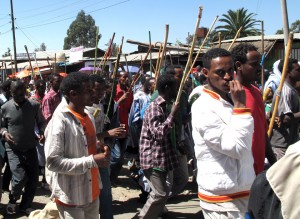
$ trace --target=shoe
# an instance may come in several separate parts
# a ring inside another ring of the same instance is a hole
[[[0,215],[0,219],[4,219],[4,217],[1,213]]]
[[[28,217],[33,210],[34,212],[34,209],[30,208],[26,208],[28,209],[19,209],[20,212],[25,213]]]
[[[6,208],[7,214],[15,214],[16,213],[16,209],[17,205],[12,203],[8,203]]]

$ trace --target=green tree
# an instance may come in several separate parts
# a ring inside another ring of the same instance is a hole
[[[41,51],[46,51],[46,47],[47,48],[45,44],[46,43],[41,43],[40,48],[36,48],[34,51],[36,52]]]
[[[7,57],[11,56],[11,50],[8,46],[7,51],[8,52],[6,52],[1,56],[3,57]]]
[[[300,20],[297,20],[291,24],[291,28],[289,30],[290,32],[299,33],[300,33]],[[278,29],[280,30],[277,30],[275,34],[283,34],[283,29]]]
[[[242,8],[240,9],[235,10],[237,11],[229,10],[228,10],[227,14],[223,14],[221,19],[218,20],[223,23],[225,24],[215,27],[216,33],[221,31],[222,35],[222,39],[230,39],[234,38],[238,30],[242,27],[239,37],[243,37],[257,35],[261,34],[260,30],[254,27],[261,21],[254,19],[255,18],[253,17],[257,15],[253,13],[248,13],[247,9]]]
[[[71,24],[68,30],[67,31],[67,37],[65,37],[64,42],[64,49],[69,49],[73,47],[83,46],[86,47],[95,47],[96,43],[96,36],[97,28],[95,24],[95,20],[93,19],[91,15],[86,15],[84,11],[82,9],[78,14],[76,18]]]

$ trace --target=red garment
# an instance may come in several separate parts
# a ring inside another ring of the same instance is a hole
[[[56,108],[59,104],[61,101],[61,96],[60,92],[55,92],[52,88],[44,97],[42,103],[42,113],[46,121],[49,122],[52,117],[53,114]]]
[[[119,118],[120,124],[125,124],[126,131],[128,131],[128,122],[129,114],[131,107],[131,106],[133,102],[133,94],[131,90],[127,98],[122,102],[118,105],[119,114]],[[120,99],[125,92],[125,91],[120,88],[120,84],[118,84],[116,88],[116,95],[114,100],[117,101]]]
[[[254,131],[252,141],[252,150],[254,161],[254,168],[256,175],[263,171],[264,169],[265,151],[266,143],[267,123],[265,114],[264,105],[261,92],[258,88],[252,85],[248,87],[244,86],[244,88],[246,95],[246,108],[250,108],[254,121]]]

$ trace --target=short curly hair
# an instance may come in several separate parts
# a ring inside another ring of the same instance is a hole
[[[203,59],[203,67],[207,69],[210,69],[211,65],[211,60],[218,57],[227,57],[231,56],[231,53],[227,50],[220,48],[213,48],[211,49],[210,49],[204,54]]]
[[[242,43],[234,47],[231,51],[231,53],[234,63],[237,61],[241,62],[243,64],[247,62],[247,53],[251,51],[257,51],[257,47],[256,47],[252,44],[246,43]]]
[[[160,94],[165,92],[165,90],[166,86],[170,86],[168,87],[174,86],[172,85],[176,83],[175,77],[174,79],[174,75],[170,74],[163,74],[165,75],[160,75],[157,80],[156,87],[158,91]],[[176,92],[175,90],[174,92]]]
[[[90,78],[87,74],[79,72],[71,72],[73,73],[68,74],[68,76],[63,79],[60,88],[62,94],[68,97],[71,90],[73,90],[79,92],[82,90],[82,83],[86,82],[90,82]]]

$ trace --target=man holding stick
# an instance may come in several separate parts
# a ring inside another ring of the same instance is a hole
[[[231,54],[226,50],[219,48],[215,48],[208,51],[203,58],[203,74],[207,77],[208,84],[204,87],[201,95],[192,106],[192,115],[193,137],[195,145],[195,154],[197,159],[198,175],[197,173],[198,195],[203,213],[206,219],[217,218],[245,218],[247,210],[249,191],[252,183],[255,177],[255,173],[253,167],[253,160],[251,149],[253,130],[253,119],[250,112],[250,109],[245,107],[246,103],[245,92],[241,84],[237,81],[233,80],[234,69]]]
[[[177,83],[176,82],[173,75],[167,74],[159,76],[157,83],[157,87],[159,95],[148,107],[145,112],[140,141],[140,165],[151,188],[151,192],[147,201],[138,215],[133,218],[151,219],[156,218],[161,214],[166,203],[170,192],[170,186],[167,182],[167,177],[171,176],[174,168],[178,167],[178,161],[176,151],[171,139],[171,131],[174,124],[175,115],[179,108],[179,103],[172,106],[171,111],[169,111],[167,106],[176,96]]]
[[[298,93],[296,89],[296,84],[300,79],[300,67],[297,59],[288,59],[288,65],[287,74],[284,82],[278,107],[277,116],[278,117],[277,121],[274,125],[272,133],[270,137],[270,141],[274,152],[277,158],[280,159],[285,153],[289,145],[296,143],[299,137],[299,122],[300,118],[299,105]],[[278,90],[274,94],[272,103],[271,114],[274,110],[274,105]],[[279,71],[282,72],[284,63],[284,60],[280,60],[278,67]]]

